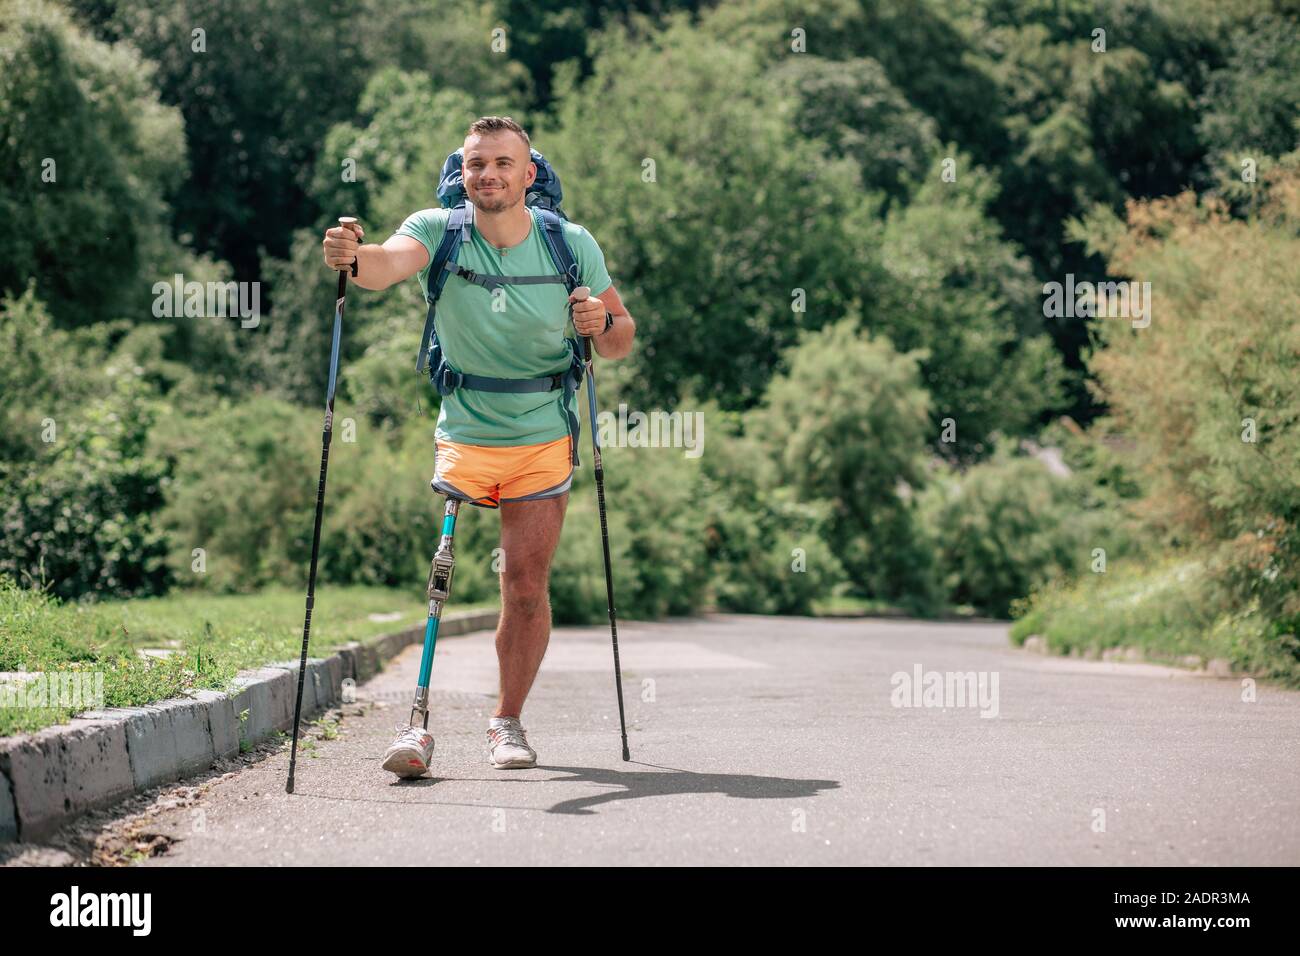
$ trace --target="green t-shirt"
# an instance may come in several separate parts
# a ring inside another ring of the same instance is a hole
[[[503,285],[495,295],[481,286],[449,274],[437,304],[436,323],[439,342],[450,366],[462,372],[502,378],[537,378],[568,369],[570,359],[564,338],[569,327],[568,295],[563,284]],[[504,446],[525,445],[557,440],[570,433],[562,391],[520,394],[487,392],[462,388],[443,398],[436,428],[437,438],[470,444]],[[471,240],[460,247],[457,264],[484,275],[538,276],[558,274],[548,251],[541,224],[534,213],[531,231],[521,244],[498,251],[474,226]],[[565,235],[580,272],[580,284],[591,287],[593,297],[611,286],[602,251],[590,233],[579,224],[565,223]],[[431,261],[444,235],[450,210],[432,207],[410,215],[394,234],[412,237],[426,245]],[[429,266],[416,275],[427,300]],[[575,411],[573,395],[568,411]]]

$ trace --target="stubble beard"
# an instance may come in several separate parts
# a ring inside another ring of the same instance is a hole
[[[491,213],[498,213],[506,211],[518,203],[520,197],[513,197],[507,194],[503,189],[494,190],[493,195],[485,197],[480,193],[476,195],[474,204],[481,211]]]

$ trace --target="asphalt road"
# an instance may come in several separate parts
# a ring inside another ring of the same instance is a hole
[[[1254,702],[1243,702],[1241,683],[1145,665],[1046,657],[1011,648],[1003,624],[717,616],[665,623],[626,623],[620,635],[633,762],[621,761],[607,628],[557,628],[523,719],[540,761],[533,771],[494,771],[482,746],[497,683],[491,634],[443,640],[435,665],[430,728],[437,738],[433,777],[400,783],[379,768],[380,755],[407,714],[420,650],[413,646],[358,692],[334,739],[318,743],[315,757],[300,757],[296,794],[285,795],[285,750],[213,783],[192,805],[159,813],[149,826],[174,840],[169,851],[140,865],[733,864],[928,864],[1217,865],[1300,864],[1300,694],[1261,684]],[[900,706],[900,672],[909,676],[921,671],[985,673],[986,698],[964,706]]]

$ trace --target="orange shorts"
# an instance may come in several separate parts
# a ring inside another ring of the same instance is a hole
[[[570,490],[573,475],[571,435],[550,442],[518,446],[480,446],[436,439],[435,475],[430,484],[435,491],[461,498],[481,507],[498,508],[502,502],[536,500],[561,496]]]

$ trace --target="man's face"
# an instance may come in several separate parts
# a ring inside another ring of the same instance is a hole
[[[514,132],[507,130],[491,134],[472,134],[465,139],[463,157],[463,180],[469,200],[480,210],[493,213],[507,210],[522,202],[527,188],[535,181],[536,171],[522,138]]]

